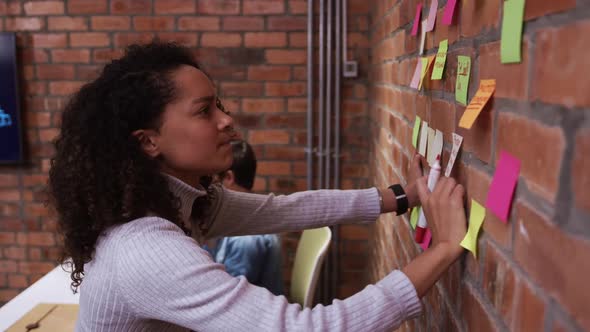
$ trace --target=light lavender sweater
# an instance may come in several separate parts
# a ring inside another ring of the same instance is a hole
[[[367,286],[364,290],[344,300],[336,300],[329,306],[318,305],[312,309],[302,309],[299,304],[290,304],[284,296],[274,296],[268,290],[249,284],[244,277],[232,277],[201,248],[196,240],[185,235],[179,227],[164,219],[152,215],[111,228],[99,240],[93,260],[85,266],[86,274],[80,289],[80,308],[76,331],[238,331],[387,331],[397,328],[403,321],[420,313],[421,306],[414,287],[402,272],[394,271],[376,284]],[[206,226],[209,230],[206,237],[286,232],[342,223],[372,223],[379,214],[378,192],[375,188],[363,190],[324,190],[303,192],[285,196],[246,194],[230,191],[217,186],[218,199],[213,203],[213,216]],[[196,197],[204,195],[204,191],[196,189],[170,176],[171,189],[182,201],[181,215],[185,220],[189,220],[192,203]],[[194,234],[198,225],[192,225]]]

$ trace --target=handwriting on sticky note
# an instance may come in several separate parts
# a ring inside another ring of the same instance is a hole
[[[412,139],[412,143],[415,149],[417,147],[417,143],[421,119],[417,114],[416,117],[413,129]]]
[[[456,82],[455,93],[456,100],[463,105],[467,105],[467,97],[469,81],[471,60],[469,56],[458,56],[458,65]]]
[[[421,247],[424,251],[427,250],[430,244],[432,238],[432,234],[430,230],[430,228],[427,228],[423,238],[423,240],[420,244]]]
[[[419,85],[419,89],[421,89],[425,77],[426,77],[429,70],[434,61],[435,56],[431,56],[427,58],[421,58],[422,62],[422,69],[420,81]]]
[[[438,0],[432,0],[430,10],[429,8],[428,22],[427,20],[426,31],[428,32],[433,30],[435,25],[437,11],[438,9]]]
[[[418,28],[420,23],[420,18],[422,6],[421,2],[420,4],[417,5],[416,12],[411,33],[412,36],[416,36],[418,32]]]
[[[423,121],[422,128],[420,135],[420,142],[418,150],[419,150],[419,154],[423,156],[424,157],[426,157],[427,138],[428,136],[428,123],[425,121]]]
[[[430,165],[433,165],[435,163],[437,155],[442,157],[443,142],[444,144],[443,137],[443,133],[439,130],[437,128],[432,147],[432,154],[431,161]]]
[[[448,0],[445,8],[442,20],[442,24],[445,25],[451,25],[453,21],[453,16],[455,9],[457,1],[458,0]]]
[[[470,251],[471,251],[475,258],[477,257],[477,242],[478,234],[482,224],[485,217],[485,209],[483,206],[473,199],[472,200],[468,230],[464,238],[460,244],[461,246]]]
[[[421,56],[424,52],[425,43],[426,37],[426,33],[427,19],[424,19],[421,24],[421,35],[420,44],[419,53]]]
[[[431,77],[432,80],[438,80],[442,79],[442,76],[446,60],[448,48],[448,39],[445,39],[439,43],[439,46]]]
[[[410,86],[412,88],[418,89],[419,86],[422,69],[422,61],[419,59],[417,62],[417,64],[414,73]]]
[[[412,229],[415,229],[418,221],[419,216],[419,212],[420,208],[418,205],[417,207],[413,208],[411,213],[410,222]]]
[[[500,47],[501,55],[501,63],[521,63],[521,47],[523,23],[525,4],[525,0],[508,0],[504,2],[504,6],[501,33],[501,43]]]
[[[445,176],[448,177],[450,176],[451,172],[462,143],[463,139],[463,137],[455,133],[452,133],[453,143],[453,145],[450,157],[445,170]]]
[[[508,216],[515,187],[517,183],[520,169],[520,161],[503,150],[500,154],[500,158],[497,164],[493,179],[488,194],[486,202],[486,207],[492,211],[497,216],[506,223],[508,220]]]
[[[433,162],[432,158],[432,154],[435,152],[434,147],[434,141],[436,133],[435,129],[431,128],[428,128],[428,142],[427,161],[431,166]]]
[[[477,118],[485,106],[495,90],[496,83],[495,79],[490,79],[486,80],[481,80],[480,85],[476,94],[469,104],[459,122],[459,126],[463,128],[470,129]]]

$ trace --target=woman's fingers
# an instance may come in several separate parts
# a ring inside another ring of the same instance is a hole
[[[422,204],[423,206],[427,202],[430,195],[430,193],[427,186],[427,181],[426,176],[424,176],[419,178],[416,182],[419,197]]]

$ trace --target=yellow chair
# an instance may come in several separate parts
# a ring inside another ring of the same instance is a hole
[[[291,279],[290,296],[292,302],[299,303],[303,308],[312,306],[316,286],[323,262],[332,237],[331,231],[329,227],[322,227],[324,228],[312,229],[303,231],[296,251]]]

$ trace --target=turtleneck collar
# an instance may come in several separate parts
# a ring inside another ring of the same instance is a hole
[[[190,218],[194,201],[199,197],[207,195],[207,191],[200,184],[198,187],[194,187],[186,183],[175,177],[168,174],[164,174],[167,179],[169,184],[169,188],[175,196],[179,198],[181,203],[180,212],[182,220],[188,225],[190,224]]]

